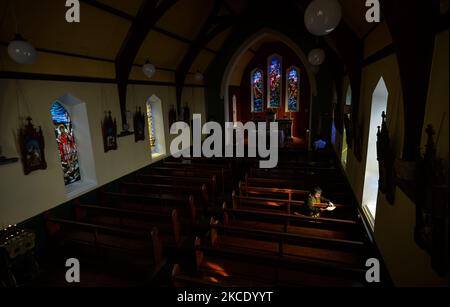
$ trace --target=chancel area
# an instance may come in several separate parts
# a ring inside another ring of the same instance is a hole
[[[0,287],[174,287],[178,288],[265,287],[369,287],[448,286],[448,89],[448,0],[288,0],[284,1],[216,0],[101,0],[57,1],[5,0],[0,2]]]

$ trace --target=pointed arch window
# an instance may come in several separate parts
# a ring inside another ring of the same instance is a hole
[[[347,122],[350,122],[351,118],[352,108],[352,90],[350,85],[348,85],[345,98],[344,117],[348,118],[347,119]],[[341,161],[344,168],[345,169],[346,167],[348,155],[347,131],[345,124],[346,119],[344,119],[343,135],[341,136],[343,137],[342,144]]]
[[[286,73],[286,101],[287,99],[286,108],[286,112],[299,112],[300,88],[300,75],[299,70],[296,66],[291,66]]]
[[[337,94],[336,86],[337,85],[333,84],[333,90],[332,109],[332,121],[331,138],[332,144],[335,144],[336,142],[336,127],[335,122],[336,110],[338,101]]]
[[[346,96],[346,100],[345,98],[346,104],[346,106],[351,106],[352,104],[352,90],[350,84],[347,89]]]
[[[151,152],[154,155],[157,143],[154,119],[154,107],[153,109],[151,103],[147,102],[147,118],[148,124],[149,136]]]
[[[281,106],[281,99],[282,77],[282,60],[280,56],[275,54],[269,57],[268,64],[268,108],[277,108]]]
[[[166,154],[164,127],[162,107],[162,101],[155,95],[153,95],[147,99],[146,106],[147,115],[148,131],[150,143],[151,156],[153,158],[151,159],[160,157]]]
[[[377,159],[377,126],[380,126],[382,115],[382,113],[387,111],[387,105],[389,96],[389,92],[382,76],[373,92],[368,134],[367,139],[367,153],[362,202],[363,209],[367,208],[369,210],[364,210],[368,216],[372,229],[374,226],[376,213],[378,193],[379,173],[379,165]]]
[[[263,108],[264,86],[264,72],[260,69],[256,68],[258,69],[253,70],[251,74],[251,78],[252,90],[251,92],[252,112],[263,112]]]
[[[64,181],[66,186],[81,180],[80,170],[78,160],[78,152],[75,140],[72,123],[69,112],[57,101],[52,104],[51,109],[52,120],[55,127],[55,134],[64,176]]]

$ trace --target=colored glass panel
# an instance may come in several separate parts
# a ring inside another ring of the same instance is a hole
[[[290,112],[294,112],[298,111],[299,97],[299,74],[298,70],[294,67],[288,71],[287,78],[287,111]]]
[[[268,75],[269,89],[269,93],[268,108],[277,108],[281,106],[281,82],[282,80],[281,75],[282,71],[281,64],[281,59],[277,56],[271,56],[269,63]]]
[[[55,132],[61,163],[63,169],[65,186],[80,180],[81,178],[78,160],[78,153],[73,131],[73,126],[68,112],[59,102],[55,102],[51,107],[52,120],[55,126]]]
[[[157,141],[155,129],[154,116],[154,112],[152,107],[150,103],[147,103],[147,116],[148,122],[149,136],[150,142],[151,152],[153,155],[156,151],[157,145]]]
[[[253,72],[252,77],[252,112],[261,112],[263,111],[263,107],[264,85],[264,74],[262,70],[258,69]]]

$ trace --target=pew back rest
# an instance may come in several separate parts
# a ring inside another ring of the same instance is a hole
[[[154,227],[150,233],[142,231],[128,230],[115,227],[106,226],[63,219],[50,217],[46,217],[46,223],[51,223],[59,225],[59,231],[51,234],[51,235],[65,241],[71,239],[67,237],[68,232],[73,230],[78,231],[85,232],[88,236],[77,236],[75,241],[83,241],[95,248],[99,247],[123,251],[128,253],[146,255],[151,257],[149,260],[154,264],[155,268],[159,268],[163,263],[162,244],[157,227]],[[126,247],[119,242],[127,242],[129,239],[145,241],[144,246],[140,245],[127,244]],[[126,240],[115,241],[110,239],[115,237]]]

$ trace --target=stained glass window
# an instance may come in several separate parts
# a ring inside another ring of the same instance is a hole
[[[274,55],[269,58],[268,73],[268,108],[277,108],[281,106],[282,70],[281,59],[278,55]]]
[[[336,128],[334,118],[332,121],[332,127],[331,136],[332,144],[335,144],[336,140]]]
[[[58,102],[54,102],[51,107],[52,120],[55,126],[55,133],[64,175],[65,186],[80,180],[81,178],[78,160],[78,153],[73,131],[73,126],[68,111]]]
[[[348,86],[346,96],[346,104],[347,106],[351,106],[352,102],[352,90],[350,86]]]
[[[147,118],[148,122],[149,136],[151,152],[153,155],[156,151],[157,146],[157,141],[155,129],[154,115],[154,111],[151,105],[151,103],[147,103]]]
[[[264,74],[262,70],[260,69],[256,69],[252,72],[251,76],[252,88],[252,112],[263,112],[263,107],[264,85]]]
[[[298,111],[299,103],[299,98],[300,78],[299,71],[296,67],[292,67],[287,70],[287,79],[286,77],[287,82],[286,91],[287,103],[286,107],[288,112],[296,112]]]

